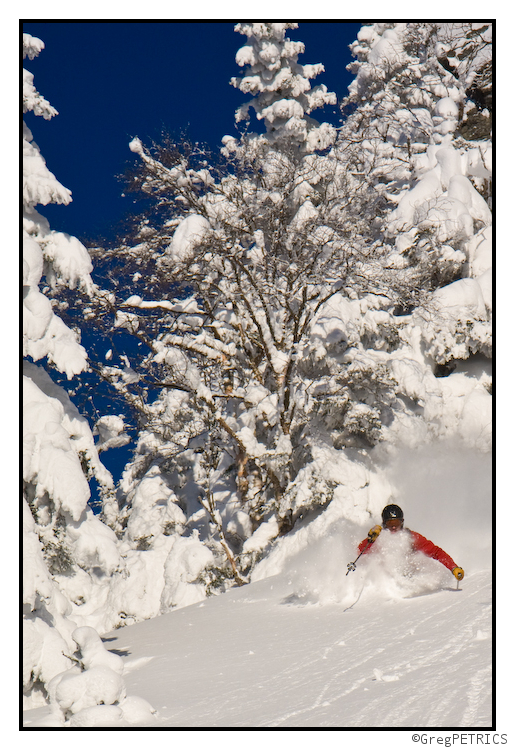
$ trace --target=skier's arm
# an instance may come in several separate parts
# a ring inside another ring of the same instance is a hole
[[[413,546],[414,550],[419,551],[428,556],[438,561],[446,567],[452,572],[457,568],[456,564],[450,556],[446,552],[424,537],[416,532],[411,531],[413,542]]]
[[[372,550],[372,543],[376,540],[379,535],[381,531],[381,527],[376,524],[369,532],[367,538],[360,543],[358,547],[359,552],[365,554]]]
[[[371,551],[372,547],[372,545],[367,537],[358,545],[358,549],[360,553],[366,554]]]

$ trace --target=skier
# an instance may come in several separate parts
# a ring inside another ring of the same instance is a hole
[[[369,532],[367,538],[360,543],[358,548],[361,554],[366,554],[373,550],[373,545],[383,528],[394,533],[404,528],[404,517],[402,509],[393,503],[385,507],[382,512],[382,527],[378,525],[374,526]],[[464,570],[456,565],[450,556],[440,548],[435,545],[429,540],[416,532],[406,529],[411,536],[412,540],[412,547],[413,551],[419,551],[428,556],[440,562],[451,571],[458,581],[462,580],[464,576]]]

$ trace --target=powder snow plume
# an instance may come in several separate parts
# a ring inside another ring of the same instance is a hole
[[[395,501],[403,508],[406,526],[430,539],[438,546],[443,548],[467,573],[491,567],[492,543],[492,454],[475,451],[455,442],[447,441],[424,446],[416,450],[402,450],[386,470],[389,481],[399,491]]]
[[[306,522],[293,536],[280,540],[270,557],[257,566],[254,580],[281,573],[287,573],[294,590],[287,603],[301,605],[339,603],[349,607],[359,595],[366,600],[369,596],[392,599],[414,596],[455,586],[455,580],[444,566],[420,553],[411,555],[407,548],[408,540],[406,536],[381,535],[376,543],[376,554],[361,556],[355,571],[347,575],[347,564],[358,557],[358,543],[366,537],[370,528],[381,521],[379,512],[367,525],[355,524],[347,517],[334,517],[327,511],[310,522]],[[490,568],[492,536],[491,525],[491,456],[453,442],[442,442],[411,449],[404,448],[388,458],[381,457],[385,488],[389,487],[392,494],[388,502],[395,502],[403,508],[406,528],[416,531],[446,551],[467,574]]]

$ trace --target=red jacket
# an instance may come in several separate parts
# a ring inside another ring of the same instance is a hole
[[[413,551],[419,551],[428,556],[440,562],[451,571],[456,567],[456,564],[448,554],[440,548],[433,544],[432,542],[416,532],[406,529],[411,535],[412,539],[412,547]],[[367,554],[372,551],[374,547],[374,542],[368,545],[368,537],[360,543],[358,548],[360,552]],[[396,532],[388,532],[391,533],[398,533]]]

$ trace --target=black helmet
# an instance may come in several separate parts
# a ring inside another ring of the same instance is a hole
[[[397,518],[402,521],[404,520],[403,511],[399,506],[394,504],[390,504],[385,507],[382,512],[382,517],[383,525],[390,519]]]

